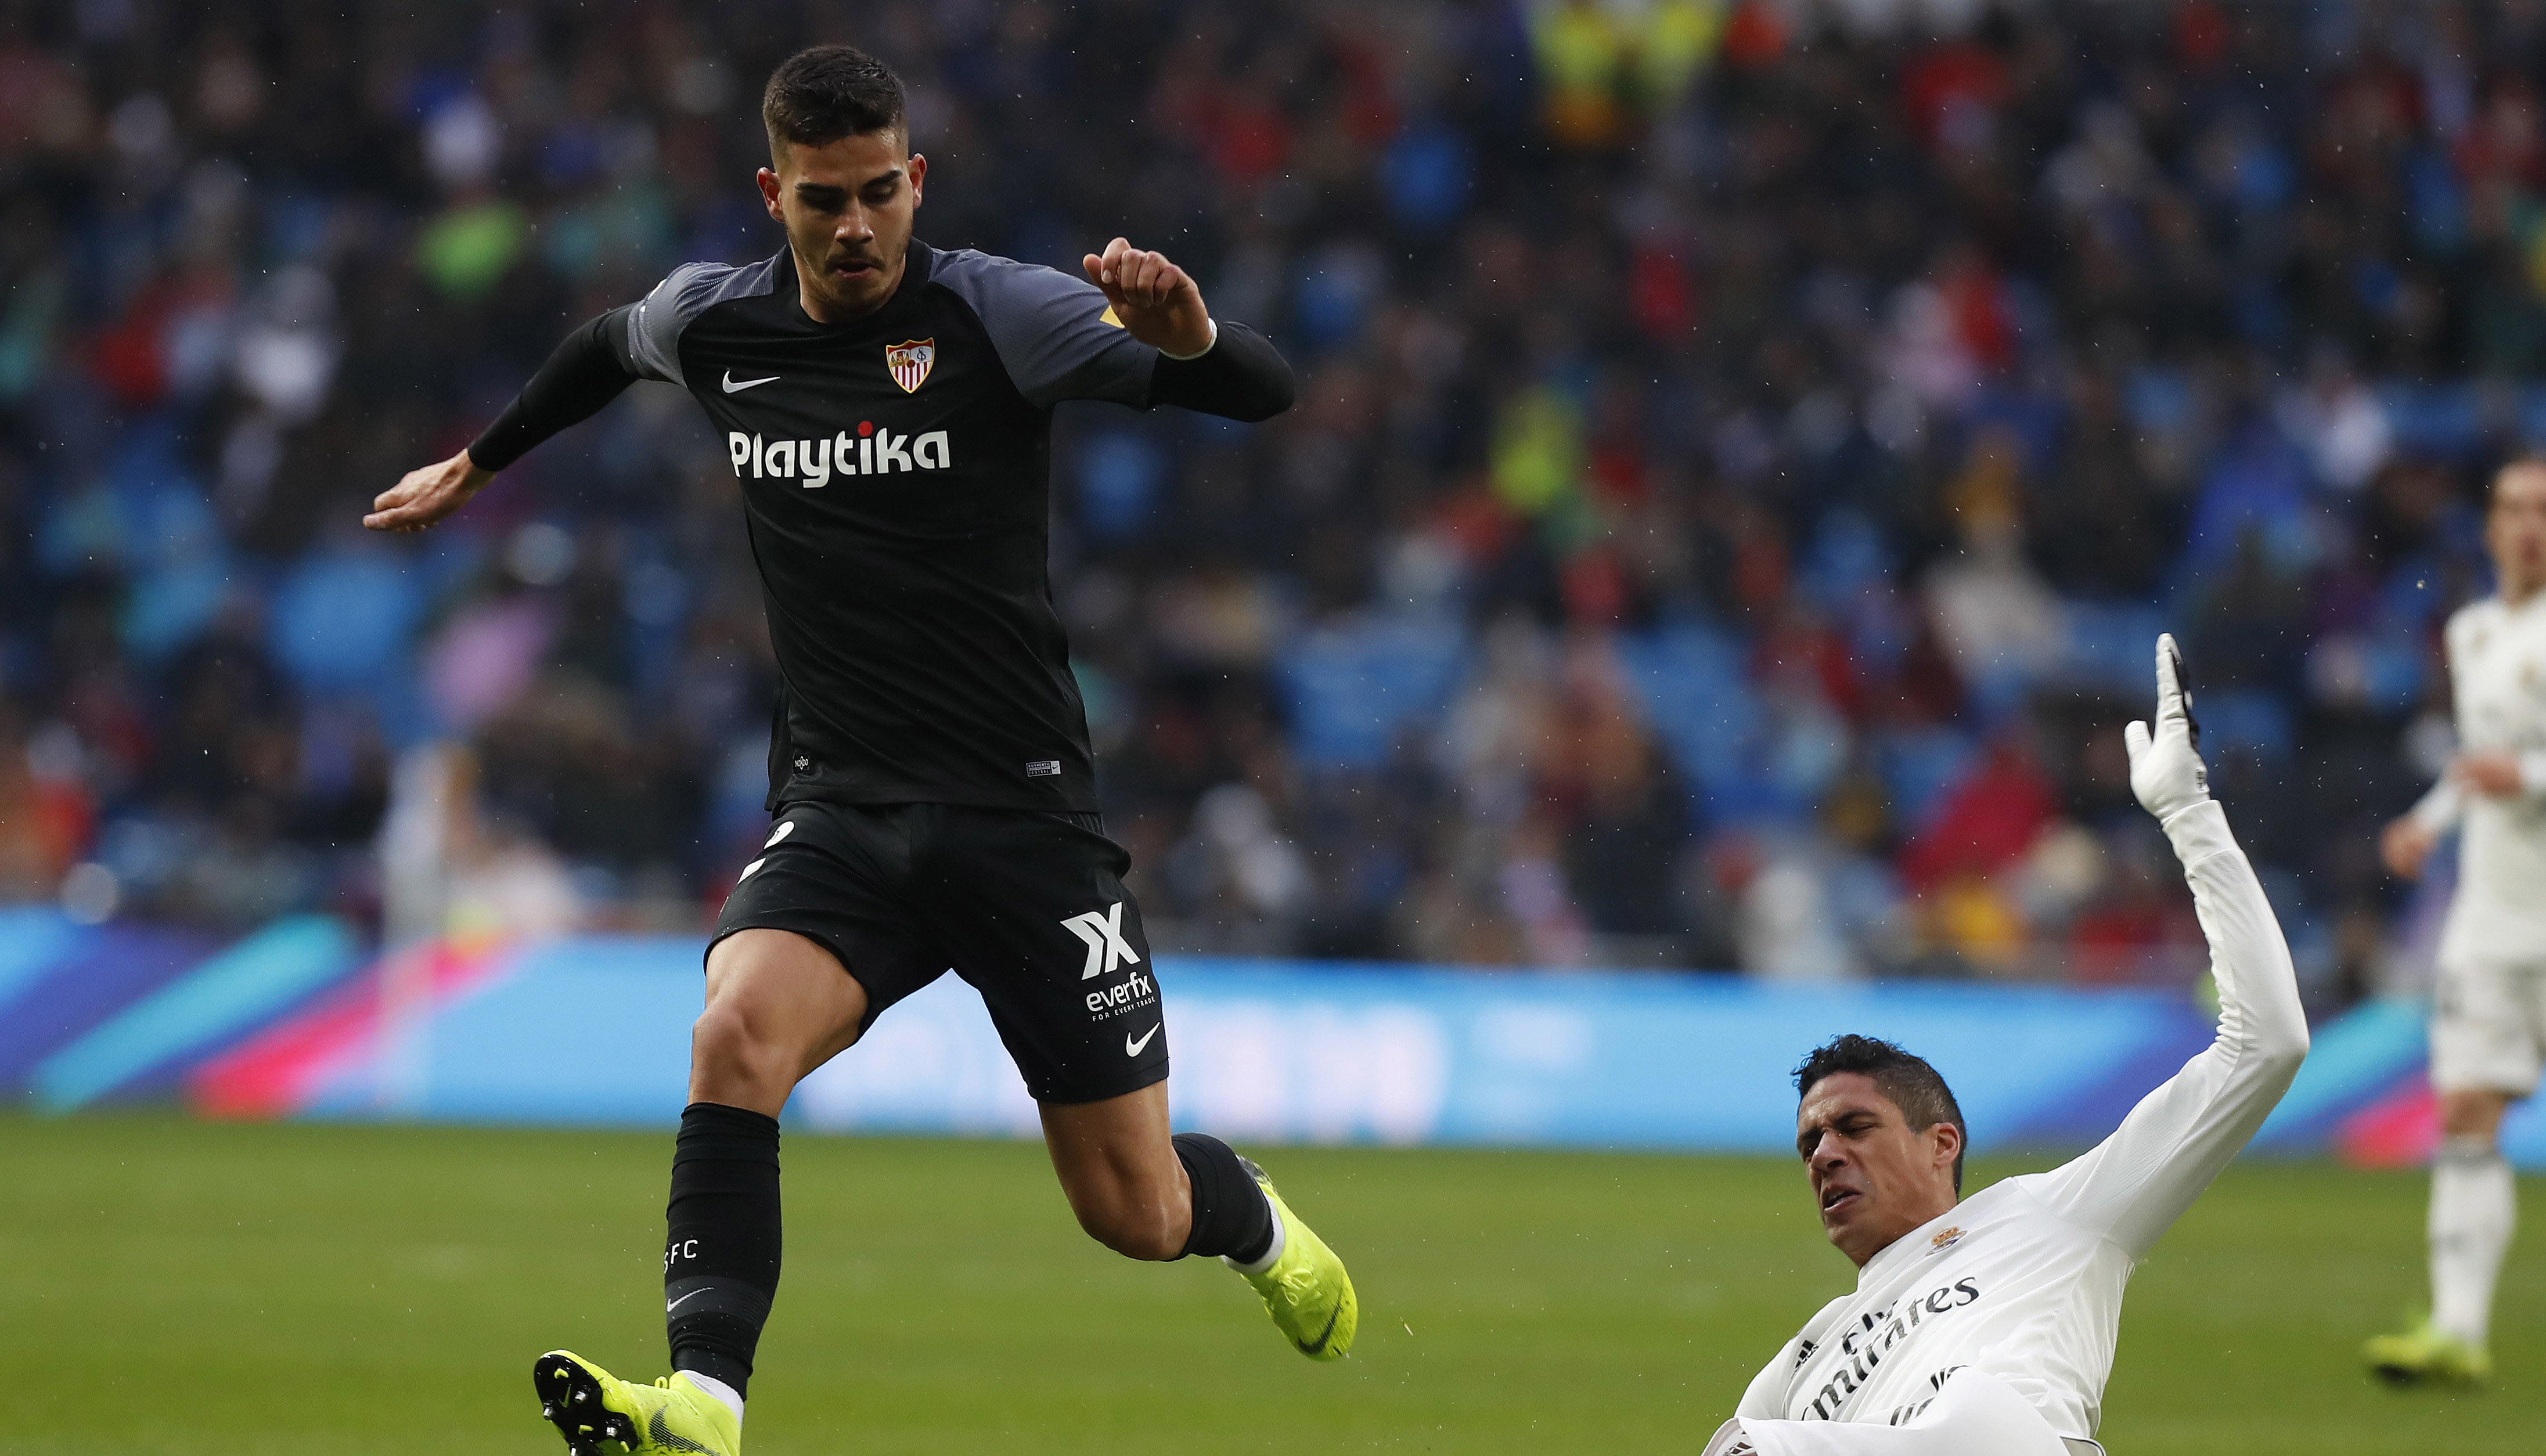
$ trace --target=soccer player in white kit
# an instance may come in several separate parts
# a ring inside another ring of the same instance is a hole
[[[2488,1328],[2496,1278],[2515,1226],[2514,1181],[2497,1141],[2507,1104],[2534,1092],[2546,1055],[2546,462],[2525,459],[2504,467],[2495,478],[2485,531],[2498,592],[2453,614],[2445,634],[2461,750],[2438,785],[2384,834],[2382,850],[2391,870],[2413,880],[2444,833],[2460,828],[2459,878],[2439,947],[2429,1078],[2440,1099],[2443,1138],[2434,1162],[2427,1228],[2432,1308],[2429,1320],[2404,1333],[2373,1338],[2365,1351],[2374,1371],[2397,1383],[2467,1383],[2489,1376]]]
[[[2091,1456],[2126,1284],[2136,1263],[2255,1132],[2293,1079],[2309,1042],[2289,952],[2256,878],[2208,791],[2172,639],[2159,642],[2157,724],[2127,727],[2133,793],[2160,821],[2182,864],[2211,952],[2221,1007],[2216,1041],[2134,1109],[2112,1136],[2076,1160],[1960,1198],[1963,1122],[1943,1081],[1926,1063],[1887,1043],[1845,1036],[1820,1049],[1799,1072],[1798,1144],[1828,1239],[1861,1269],[1857,1289],[1824,1307],[1760,1373],[1705,1450],[1713,1456]]]

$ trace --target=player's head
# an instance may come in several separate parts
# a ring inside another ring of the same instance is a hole
[[[1927,1062],[1887,1041],[1848,1034],[1816,1048],[1794,1073],[1800,1099],[1797,1142],[1828,1240],[1860,1266],[1904,1235],[1950,1209],[1959,1199],[1967,1135],[1963,1116],[1946,1082]]]
[[[899,283],[926,168],[925,158],[910,151],[903,90],[897,77],[882,62],[848,45],[821,45],[799,51],[774,70],[763,93],[762,113],[772,161],[757,176],[769,214],[786,226],[807,311],[823,321],[841,321],[873,311],[890,298]]]
[[[2546,456],[2528,455],[2509,462],[2498,471],[2493,482],[2486,523],[2486,542],[2494,560],[2499,587],[2505,597],[2519,598],[2546,586]]]

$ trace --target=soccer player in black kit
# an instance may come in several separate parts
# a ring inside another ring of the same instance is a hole
[[[927,162],[909,149],[901,86],[886,65],[848,46],[819,46],[782,63],[763,95],[772,161],[757,182],[789,248],[743,268],[694,263],[573,332],[496,421],[459,457],[409,473],[375,502],[372,529],[419,531],[455,513],[492,474],[643,378],[683,385],[715,421],[740,485],[783,687],[770,754],[772,832],[724,903],[706,957],[706,995],[672,1168],[664,1273],[672,1376],[643,1386],[559,1349],[534,1362],[542,1409],[573,1447],[735,1455],[751,1362],[780,1275],[779,1112],[799,1079],[853,1044],[879,1013],[950,969],[977,988],[1040,1110],[1052,1160],[1073,1211],[1091,1237],[1135,1259],[1219,1255],[1247,1277],[1294,1347],[1318,1360],[1346,1353],[1358,1311],[1346,1269],[1249,1160],[1206,1135],[1169,1135],[1166,1039],[1140,912],[1120,882],[1129,860],[1100,822],[1085,719],[1046,575],[1050,421],[1057,402],[1082,397],[1262,420],[1289,407],[1294,381],[1274,347],[1244,325],[1211,319],[1196,284],[1169,260],[1117,238],[1082,262],[1088,279],[913,239]]]

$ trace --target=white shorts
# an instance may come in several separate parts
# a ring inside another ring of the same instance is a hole
[[[2437,1092],[2492,1090],[2524,1097],[2535,1090],[2546,1063],[2546,958],[2518,961],[2466,958],[2442,963],[2438,970],[2430,1031],[2430,1081]]]

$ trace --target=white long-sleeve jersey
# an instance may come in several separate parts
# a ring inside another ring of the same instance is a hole
[[[2437,831],[2462,823],[2458,883],[2444,928],[2439,954],[2444,963],[2546,959],[2546,593],[2537,593],[2514,609],[2496,597],[2470,604],[2452,615],[2445,632],[2459,738],[2467,750],[2508,750],[2520,755],[2523,792],[2504,799],[2469,793],[2445,779],[2415,808],[2414,815]]]
[[[2136,1263],[2255,1132],[2293,1079],[2309,1042],[2289,952],[2271,910],[2218,805],[2205,800],[2175,814],[2164,826],[2184,868],[2211,950],[2222,1009],[2215,1042],[2138,1105],[2115,1133],[2091,1151],[2057,1169],[2000,1181],[1889,1246],[1864,1265],[1855,1292],[1826,1304],[1752,1381],[1737,1409],[1743,1428],[1763,1453],[1779,1450],[1778,1423],[1819,1421],[1901,1424],[1915,1416],[1952,1372],[1970,1366],[1996,1376],[2029,1402],[2062,1438],[2092,1439],[2115,1350],[2124,1287]]]

